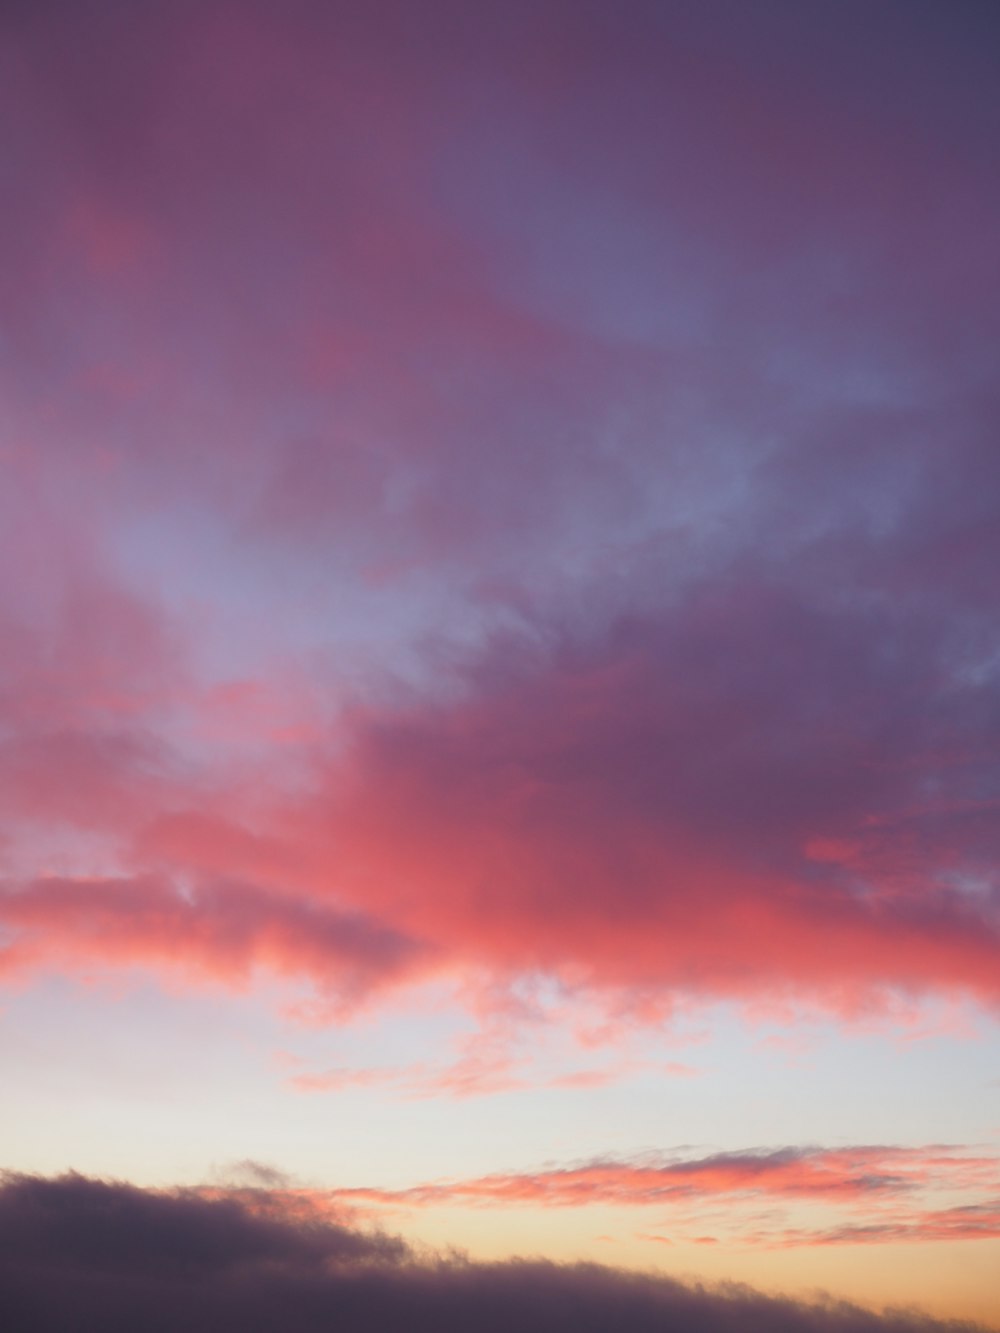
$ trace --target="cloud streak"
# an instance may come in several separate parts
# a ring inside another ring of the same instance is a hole
[[[426,1206],[457,1202],[479,1206],[539,1204],[556,1208],[606,1204],[644,1207],[725,1197],[772,1197],[850,1204],[864,1203],[875,1205],[932,1188],[974,1189],[995,1184],[1000,1165],[995,1157],[971,1156],[949,1148],[854,1147],[841,1149],[793,1148],[716,1154],[708,1157],[680,1158],[655,1163],[606,1160],[534,1173],[487,1176],[472,1180],[419,1185],[400,1191],[347,1191],[344,1198]]]

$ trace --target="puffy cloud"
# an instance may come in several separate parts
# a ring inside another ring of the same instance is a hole
[[[332,1263],[370,1260],[395,1261],[407,1254],[402,1242],[376,1235],[367,1236],[328,1222],[314,1229],[292,1225],[279,1213],[273,1216],[224,1197],[206,1201],[193,1192],[155,1193],[132,1186],[71,1175],[52,1180],[10,1174],[0,1192],[0,1227],[4,1236],[5,1262],[10,1268],[44,1266],[142,1279],[179,1280],[218,1276],[228,1270],[268,1263],[300,1270],[321,1269]]]
[[[674,997],[805,996],[852,1014],[894,993],[962,992],[995,1006],[998,993],[998,735],[996,349],[997,105],[988,51],[995,23],[980,6],[838,5],[704,3],[696,8],[513,3],[470,20],[461,4],[316,5],[147,4],[125,24],[117,5],[22,7],[6,14],[1,100],[13,203],[0,222],[0,292],[9,328],[0,669],[0,801],[14,840],[1,910],[19,958],[136,962],[236,980],[265,967],[358,994],[432,974],[497,979],[536,972],[662,1013]],[[100,842],[100,875],[66,852],[56,889],[51,850],[81,832]]]
[[[201,809],[190,808],[182,783],[149,775],[142,745],[125,737],[23,738],[8,746],[11,792],[67,819],[118,833],[120,851],[143,871],[117,883],[32,880],[3,896],[7,922],[108,958],[174,959],[220,975],[240,973],[248,959],[317,980],[332,963],[357,953],[356,988],[440,973],[548,973],[564,983],[626,993],[716,997],[801,996],[851,1014],[889,993],[964,992],[992,1006],[1000,996],[994,780],[995,682],[974,680],[952,655],[954,634],[921,615],[805,604],[804,590],[744,581],[699,587],[659,616],[633,616],[591,633],[565,632],[549,644],[502,641],[459,672],[449,699],[359,710],[343,720],[334,751],[310,742],[299,753],[305,775],[293,796],[264,771],[244,814],[242,789],[208,785]]]
[[[461,696],[449,703],[361,718],[346,763],[331,772],[322,804],[337,853],[329,856],[335,884],[473,962],[513,971],[539,969],[575,982],[734,996],[765,992],[814,994],[847,1010],[887,989],[964,991],[996,1003],[1000,933],[992,871],[996,850],[993,741],[996,685],[964,682],[949,661],[949,638],[871,608],[807,606],[804,591],[744,581],[700,588],[661,616],[624,619],[589,637],[562,637],[527,664],[503,643],[468,671]]]

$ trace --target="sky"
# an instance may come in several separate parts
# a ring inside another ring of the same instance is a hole
[[[1000,14],[991,0],[282,0],[8,0],[0,19],[0,1230],[0,1293],[24,1328],[269,1328],[392,1327],[544,1328],[565,1319],[726,1333],[912,1333],[924,1316],[1000,1328],[1000,179]]]

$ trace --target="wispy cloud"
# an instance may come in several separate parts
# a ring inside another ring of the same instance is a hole
[[[745,1246],[786,1247],[905,1240],[962,1240],[994,1236],[997,1217],[994,1193],[1000,1174],[1000,1159],[948,1146],[923,1147],[854,1146],[843,1148],[787,1148],[720,1153],[707,1156],[671,1155],[637,1160],[599,1159],[577,1165],[420,1184],[401,1189],[357,1188],[332,1192],[332,1200],[362,1208],[504,1207],[666,1209],[671,1220],[662,1231],[634,1233],[640,1238],[665,1243],[714,1243],[722,1239]],[[808,1226],[788,1226],[786,1213],[803,1208],[822,1211]],[[763,1201],[774,1206],[763,1226],[758,1210]],[[935,1207],[934,1199],[960,1197],[963,1203]],[[830,1207],[849,1219],[830,1224]],[[706,1236],[706,1227],[719,1227],[719,1235]]]
[[[894,1213],[869,1222],[859,1221],[823,1229],[762,1233],[759,1238],[762,1243],[781,1247],[790,1246],[865,1245],[875,1243],[911,1243],[1000,1239],[1000,1195],[985,1202],[965,1204],[943,1209]],[[992,1184],[996,1184],[998,1177],[995,1172]]]

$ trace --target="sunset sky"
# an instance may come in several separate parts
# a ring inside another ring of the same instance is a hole
[[[789,1297],[797,1318],[819,1291],[872,1310],[907,1305],[1000,1328],[1000,5],[977,0],[7,0],[0,21],[0,1126],[0,1236],[26,1236],[23,1218],[116,1205],[198,1237],[211,1217],[299,1261],[301,1236],[332,1236],[320,1263],[407,1266],[456,1248],[522,1295],[522,1259],[606,1265],[600,1300],[632,1300],[634,1270]],[[62,1265],[41,1228],[34,1263]],[[736,1302],[727,1331],[759,1328]]]

